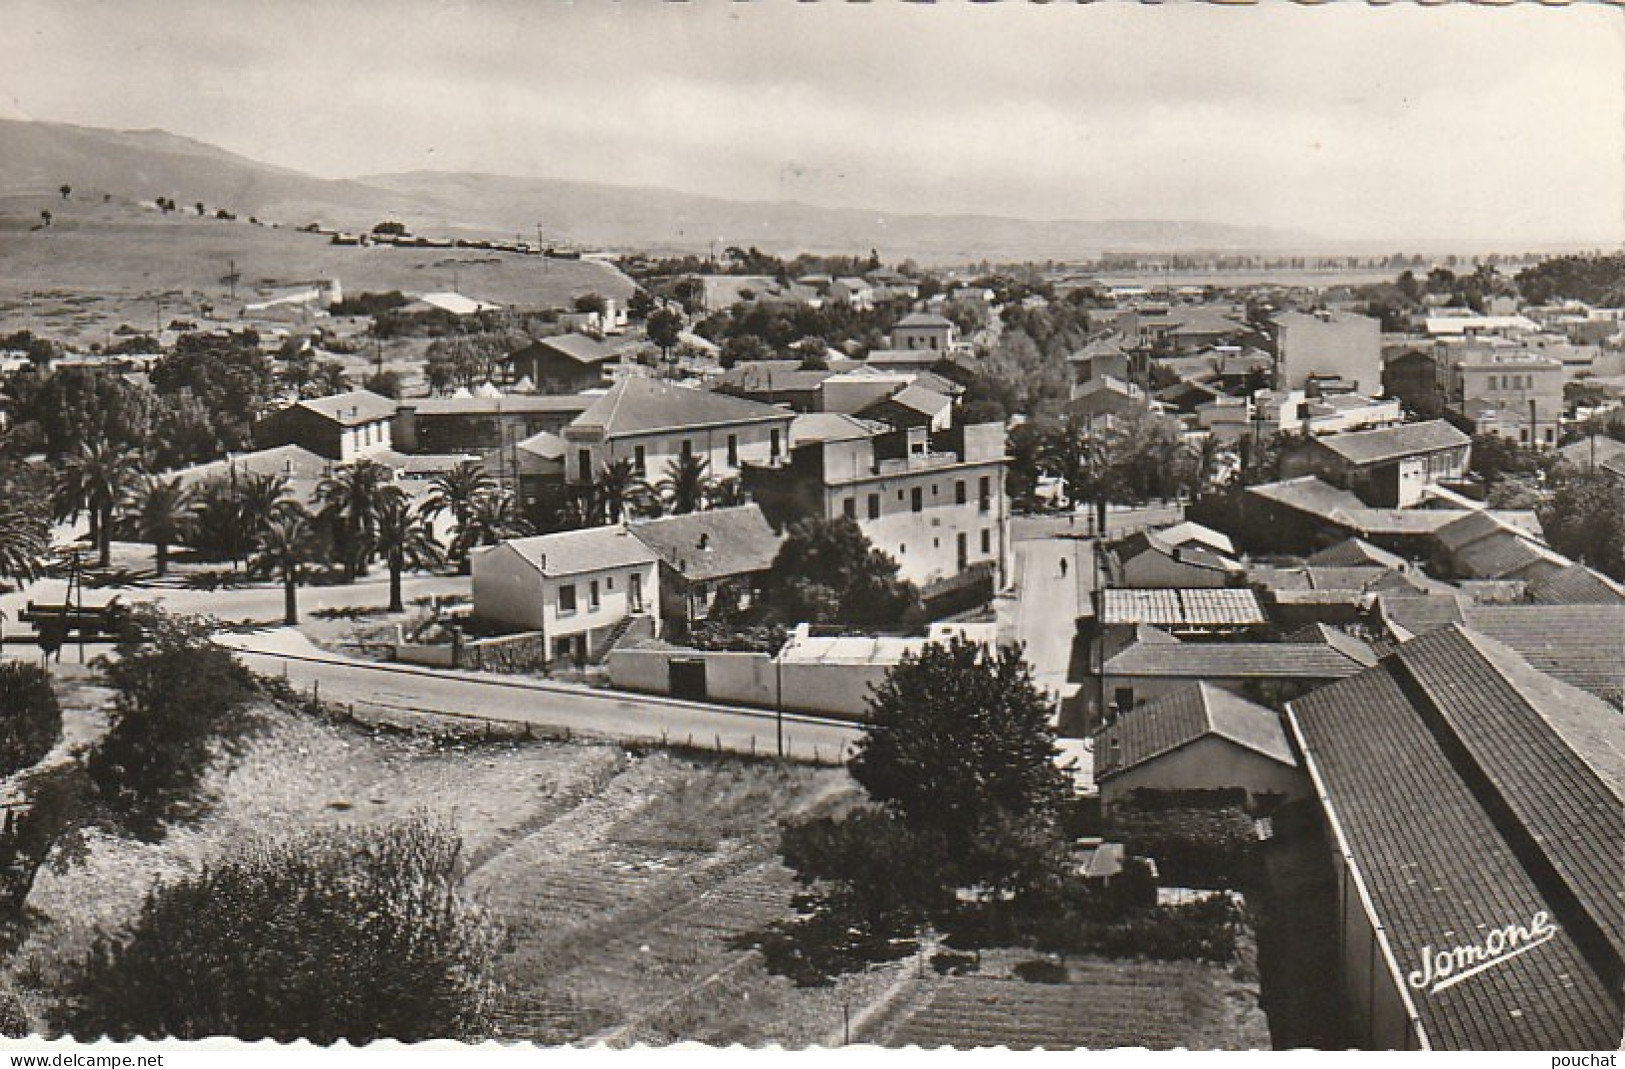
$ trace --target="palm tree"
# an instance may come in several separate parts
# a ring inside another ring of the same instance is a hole
[[[649,495],[648,485],[639,474],[633,460],[622,459],[608,463],[600,470],[595,488],[599,504],[607,515],[608,522],[617,523],[642,500]]]
[[[458,563],[460,572],[466,575],[469,569],[469,526],[471,517],[480,500],[497,490],[497,485],[478,461],[463,461],[450,471],[437,476],[432,480],[429,492],[424,501],[425,515],[432,516],[447,512],[452,516],[453,534],[450,549],[450,557]]]
[[[444,554],[435,538],[426,509],[412,508],[404,493],[395,487],[387,487],[392,492],[384,495],[376,517],[376,549],[388,566],[390,578],[390,599],[388,612],[404,611],[401,587],[402,573],[408,566],[417,569],[434,567],[444,562]]]
[[[43,503],[14,481],[8,480],[0,484],[0,577],[23,581],[31,580],[37,572],[38,562],[49,549],[49,524]]]
[[[389,471],[377,462],[364,459],[346,465],[321,481],[316,490],[316,499],[323,507],[318,517],[333,526],[335,544],[342,547],[342,558],[346,583],[367,575],[367,565],[374,555],[377,515],[391,478]]]
[[[277,514],[289,503],[289,480],[283,475],[249,473],[236,481],[232,497],[233,502],[232,521],[235,527],[236,544],[252,547]]]
[[[1193,495],[1200,496],[1209,486],[1217,473],[1219,461],[1225,450],[1223,443],[1215,436],[1211,434],[1201,440],[1199,444],[1190,449],[1190,464]]]
[[[709,463],[707,459],[687,452],[667,463],[665,475],[660,484],[661,497],[674,514],[692,513],[703,508],[714,486],[714,482],[709,473]]]
[[[134,453],[100,439],[83,445],[63,459],[58,484],[58,514],[74,519],[82,508],[89,513],[91,538],[97,548],[100,568],[109,568],[114,512],[137,477],[139,470]]]
[[[169,547],[184,538],[195,517],[195,497],[193,491],[178,478],[164,479],[148,474],[129,491],[126,500],[128,515],[139,537],[155,546],[155,573],[160,577],[167,575]]]
[[[308,513],[298,505],[286,504],[272,517],[258,538],[254,563],[256,567],[279,578],[283,583],[285,599],[285,623],[292,626],[299,622],[296,591],[301,569],[315,557],[316,541]]]
[[[519,512],[513,496],[505,491],[493,491],[477,499],[468,521],[467,542],[470,547],[493,545],[506,539],[526,536],[532,533],[532,527]]]
[[[1068,420],[1056,429],[1045,441],[1042,454],[1046,468],[1065,483],[1069,500],[1075,508],[1078,504],[1088,502],[1095,506],[1098,531],[1103,535],[1106,529],[1107,505],[1116,487],[1116,467],[1110,443],[1106,438],[1096,435],[1087,425],[1075,420]]]

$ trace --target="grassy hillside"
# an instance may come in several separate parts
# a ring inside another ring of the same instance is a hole
[[[59,124],[0,120],[0,195],[51,195],[63,183],[98,201],[105,192],[117,200],[148,200],[161,196],[297,226],[315,220],[355,230],[392,216],[423,232],[479,231],[486,236],[533,235],[539,225],[546,239],[603,248],[703,251],[712,244],[756,246],[781,255],[804,251],[864,253],[875,247],[889,262],[911,257],[929,262],[1082,258],[1108,249],[1130,251],[1303,249],[1317,243],[1307,235],[1194,221],[1038,221],[986,215],[925,215],[862,209],[832,209],[790,202],[744,202],[668,190],[597,183],[428,171],[331,181],[267,165],[163,131],[113,131]]]
[[[66,340],[95,341],[123,322],[151,330],[156,317],[195,316],[200,303],[212,303],[218,316],[234,315],[263,288],[298,280],[338,278],[347,294],[396,290],[411,293],[456,289],[472,297],[508,305],[566,307],[575,296],[591,292],[626,298],[633,284],[611,266],[589,261],[562,261],[467,249],[411,249],[334,246],[323,236],[179,212],[167,215],[133,203],[82,198],[77,190],[68,202],[52,195],[0,197],[0,330],[30,329]],[[226,278],[234,265],[240,277],[233,302]],[[44,210],[54,214],[51,227],[38,229]]]

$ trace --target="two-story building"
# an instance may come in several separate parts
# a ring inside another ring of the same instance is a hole
[[[603,653],[637,617],[648,618],[651,633],[658,630],[660,619],[659,556],[619,524],[510,540],[474,553],[472,560],[473,614],[481,621],[521,630],[541,632],[552,660],[582,663]]]
[[[397,402],[366,390],[356,390],[319,398],[303,400],[273,412],[259,421],[254,430],[255,441],[263,448],[287,445],[296,445],[335,462],[345,463],[393,450],[392,426]]]
[[[931,350],[945,353],[954,347],[957,341],[957,329],[952,321],[940,315],[916,312],[903,317],[892,329],[890,337],[892,350]]]
[[[1459,479],[1465,475],[1470,457],[1470,438],[1442,419],[1381,429],[1328,435],[1297,445],[1283,454],[1281,468],[1285,480],[1312,473],[1336,486],[1351,490],[1370,507],[1406,508],[1422,501],[1424,487],[1439,481]]]
[[[619,350],[613,345],[582,333],[570,333],[538,339],[502,358],[509,382],[529,381],[534,392],[545,394],[571,394],[604,386],[609,379],[608,366],[619,360]]]
[[[1506,354],[1466,360],[1448,367],[1447,407],[1479,434],[1497,434],[1526,444],[1555,446],[1559,440],[1564,406],[1564,367],[1560,361],[1530,354]]]
[[[708,461],[708,475],[719,480],[737,477],[744,463],[771,465],[785,458],[790,447],[790,428],[796,414],[786,409],[721,394],[631,376],[618,382],[561,431],[567,449],[566,481],[574,486],[592,485],[608,464],[629,459],[640,476],[654,481],[662,476],[671,463],[684,456],[698,456]]]
[[[637,521],[628,525],[629,532],[659,556],[661,613],[669,638],[682,642],[694,626],[706,620],[725,587],[737,606],[744,609],[754,600],[778,552],[781,540],[756,504],[750,504]]]
[[[901,577],[920,585],[928,597],[938,585],[951,583],[967,573],[986,572],[996,588],[1004,586],[1009,575],[1010,511],[1005,489],[1006,454],[1003,424],[956,426],[934,435],[922,426],[864,437],[819,441],[795,448],[787,466],[746,466],[745,486],[776,526],[809,516],[831,519],[844,516],[855,521],[875,547],[899,561]]]

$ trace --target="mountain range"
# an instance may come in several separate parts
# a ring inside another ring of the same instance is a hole
[[[386,218],[400,220],[416,232],[534,237],[540,231],[543,241],[607,249],[704,252],[716,245],[753,246],[775,253],[879,251],[890,261],[911,257],[931,262],[1083,259],[1105,252],[1223,251],[1274,252],[1325,245],[1310,234],[1191,221],[1038,221],[993,215],[937,215],[823,207],[800,203],[739,201],[672,190],[554,179],[424,171],[330,180],[269,164],[161,130],[119,131],[57,123],[0,119],[0,195],[52,194],[65,183],[81,193],[106,193],[121,201],[171,198],[183,206],[197,203],[292,226],[311,222],[362,230]]]

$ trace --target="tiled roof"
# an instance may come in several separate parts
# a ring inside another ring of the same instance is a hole
[[[316,480],[322,478],[331,470],[334,462],[298,445],[285,445],[252,452],[232,455],[225,459],[213,461],[168,473],[189,485],[216,478],[242,477],[248,475],[279,475],[294,479]]]
[[[1285,765],[1296,768],[1296,761],[1277,712],[1207,683],[1200,683],[1127,711],[1096,734],[1094,748],[1096,781],[1108,779],[1211,734]]]
[[[1455,552],[1475,542],[1499,533],[1515,529],[1487,510],[1475,510],[1463,513],[1437,530],[1433,536],[1445,550]]]
[[[600,428],[606,437],[720,425],[791,419],[792,414],[781,408],[723,394],[667,384],[639,377],[620,380],[570,424],[571,428]]]
[[[1457,573],[1474,578],[1497,579],[1505,577],[1539,578],[1567,567],[1570,562],[1559,554],[1509,531],[1503,531],[1472,543],[1454,552],[1452,562]]]
[[[709,510],[632,523],[628,528],[632,535],[651,549],[667,564],[691,581],[701,581],[765,571],[772,565],[781,541],[755,503],[742,506]]]
[[[510,361],[521,356],[528,356],[542,350],[585,365],[602,363],[617,357],[618,349],[613,345],[579,333],[568,333],[539,339],[505,358]]]
[[[1625,880],[1619,845],[1625,841],[1625,742],[1618,713],[1533,671],[1503,646],[1453,627],[1403,645],[1376,667],[1289,703],[1290,720],[1341,840],[1370,897],[1371,907],[1402,975],[1419,965],[1425,952],[1480,942],[1484,932],[1548,913],[1557,929],[1552,939],[1438,991],[1409,990],[1430,1045],[1437,1049],[1578,1049],[1618,1045],[1623,1014],[1617,989],[1580,950],[1580,940],[1597,944],[1616,972],[1625,940]]]
[[[1330,646],[1351,659],[1367,667],[1375,664],[1378,658],[1372,647],[1363,640],[1337,628],[1316,621],[1285,636],[1284,641],[1290,643],[1318,643]]]
[[[1462,610],[1464,625],[1507,645],[1537,669],[1571,685],[1617,702],[1625,681],[1625,606],[1614,604],[1577,604],[1571,605],[1517,604],[1509,605],[1465,605]]]
[[[886,431],[885,425],[862,419],[842,413],[817,412],[797,415],[791,425],[791,441],[797,445],[816,442],[836,442],[870,438]]]
[[[915,312],[905,316],[897,322],[896,327],[953,327],[952,322],[945,317],[931,313],[925,313]]]
[[[1250,626],[1266,624],[1268,620],[1253,591],[1245,589],[1159,589],[1109,588],[1101,591],[1101,623],[1105,625],[1142,623],[1170,627],[1231,626]]]
[[[1409,456],[1465,446],[1472,441],[1469,437],[1442,419],[1381,429],[1334,434],[1316,439],[1317,444],[1353,464],[1374,464]]]
[[[345,426],[354,426],[391,418],[396,412],[397,402],[367,390],[356,390],[324,397],[300,401],[297,406],[317,414]]]
[[[1582,564],[1573,564],[1561,570],[1529,583],[1526,592],[1529,598],[1536,602],[1550,604],[1625,604],[1625,589],[1609,578]]]
[[[1448,625],[1460,623],[1465,599],[1452,594],[1431,594],[1422,596],[1408,595],[1399,596],[1383,595],[1378,599],[1379,611],[1386,622],[1397,625],[1411,636],[1422,634]]]
[[[1404,558],[1356,537],[1351,537],[1306,557],[1305,563],[1310,566],[1331,567],[1355,567],[1367,565],[1379,565],[1386,568],[1397,569],[1405,567],[1407,563]]]
[[[578,413],[586,410],[596,398],[584,395],[546,395],[511,394],[498,397],[457,397],[412,399],[401,403],[397,407],[414,409],[419,416],[485,415],[533,413]]]
[[[911,384],[897,393],[877,403],[875,407],[888,403],[896,404],[928,416],[934,416],[952,405],[951,398],[916,384]]]
[[[1200,679],[1286,678],[1328,680],[1345,678],[1366,666],[1344,652],[1322,643],[1250,642],[1186,642],[1176,646],[1163,644],[1131,646],[1106,661],[1101,671],[1104,675]]]
[[[776,391],[799,392],[812,390],[835,372],[828,370],[803,370],[799,361],[793,360],[743,361],[723,372],[715,381],[716,388],[725,392],[756,394],[771,393]]]
[[[1315,516],[1327,516],[1340,509],[1356,510],[1364,508],[1364,502],[1351,492],[1337,488],[1313,475],[1308,475],[1272,483],[1255,485],[1247,488],[1247,493]]]
[[[656,554],[620,525],[600,527],[554,533],[505,541],[501,545],[511,548],[539,571],[552,578],[656,562]]]

